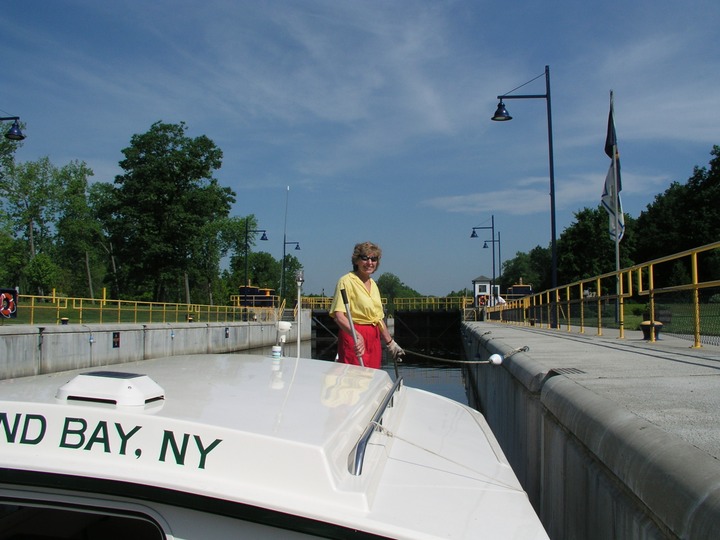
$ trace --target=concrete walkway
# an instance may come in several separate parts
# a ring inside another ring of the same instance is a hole
[[[604,336],[595,336],[596,330],[592,329],[581,335],[576,328],[569,332],[566,328],[555,330],[487,322],[467,323],[480,333],[491,332],[484,339],[498,340],[511,349],[527,346],[529,350],[525,354],[547,371],[561,374],[594,393],[608,399],[665,431],[681,438],[716,459],[720,459],[720,346],[705,345],[701,348],[692,348],[692,341],[664,334],[655,342],[645,341],[640,331],[626,331],[624,339],[619,339],[617,331],[603,329]]]

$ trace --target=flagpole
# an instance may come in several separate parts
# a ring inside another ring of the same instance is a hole
[[[613,197],[615,228],[615,232],[614,236],[615,240],[616,270],[617,272],[620,268],[619,247],[619,202],[617,161],[617,142],[615,139],[612,150],[613,180]],[[612,90],[610,90],[610,107],[612,118],[612,124],[615,125],[614,120],[614,94]]]
[[[624,322],[621,315],[624,311],[619,308],[623,302],[622,295],[623,291],[622,284],[622,280],[619,272],[620,268],[620,252],[619,250],[620,236],[619,200],[617,156],[617,141],[614,137],[612,152],[613,180],[614,229],[616,274],[616,293],[617,297],[616,308],[616,320],[619,326],[619,337],[624,338]],[[614,95],[613,90],[610,90],[610,107],[613,129],[615,125],[614,118]]]

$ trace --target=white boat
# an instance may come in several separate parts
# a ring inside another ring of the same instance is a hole
[[[393,381],[387,372],[317,360],[226,354],[181,356],[113,366],[0,381],[0,538],[169,539],[268,538],[547,539],[546,533],[482,415],[458,402]]]

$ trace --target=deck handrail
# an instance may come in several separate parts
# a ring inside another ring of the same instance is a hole
[[[367,446],[371,436],[377,428],[386,410],[390,404],[396,392],[401,386],[403,379],[399,376],[385,396],[383,400],[351,451],[348,457],[348,469],[351,474],[355,476],[361,475]]]

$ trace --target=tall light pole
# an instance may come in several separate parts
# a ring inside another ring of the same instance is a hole
[[[496,240],[493,233],[493,239],[484,241],[483,249],[487,249],[489,247],[487,243],[491,243],[493,248],[493,282],[496,278],[495,271],[495,259],[494,255],[495,245],[496,243],[498,246],[498,270],[499,268],[498,277],[502,274],[502,267],[500,245],[500,233],[498,230],[497,236]],[[491,305],[495,305],[496,303],[494,284],[493,285],[493,289],[491,292],[491,299],[492,297]],[[498,286],[498,297],[499,295],[499,284]]]
[[[490,230],[493,238],[492,267],[492,277],[490,295],[490,302],[492,302],[493,295],[494,291],[495,277],[495,257],[494,240],[495,236],[494,219],[494,214],[491,217],[491,226],[478,226],[472,228],[471,238],[478,238],[477,230]],[[484,248],[487,248],[487,240],[484,245]]]
[[[545,66],[544,74],[542,74],[512,90],[506,94],[497,96],[500,101],[494,115],[490,120],[497,121],[508,121],[512,119],[505,107],[503,100],[514,99],[545,99],[547,107],[548,144],[549,154],[550,198],[551,228],[551,289],[557,288],[557,262],[556,229],[555,190],[554,168],[552,122],[551,103],[550,78],[549,66]],[[545,75],[546,87],[546,94],[519,95],[510,95],[510,93],[534,81]]]
[[[302,286],[304,282],[304,274],[302,270],[298,270],[295,275],[295,277],[297,288],[297,353],[297,357],[300,358],[301,336],[301,324],[302,314],[301,310]]]
[[[295,250],[301,250],[299,242],[293,241],[289,241],[283,240],[283,253],[281,271],[280,296],[282,302],[285,279],[286,255],[286,245],[295,245]]]
[[[266,230],[257,229],[259,230],[250,230],[250,219],[248,215],[245,220],[245,274],[244,303],[247,308],[248,303],[247,300],[247,290],[250,285],[249,276],[249,237],[250,233],[257,233],[261,232],[263,233],[260,239],[262,241],[268,241]]]
[[[498,279],[502,278],[503,274],[502,267],[501,246],[501,239],[500,232],[499,230],[497,234],[498,254],[498,273],[499,271]]]

